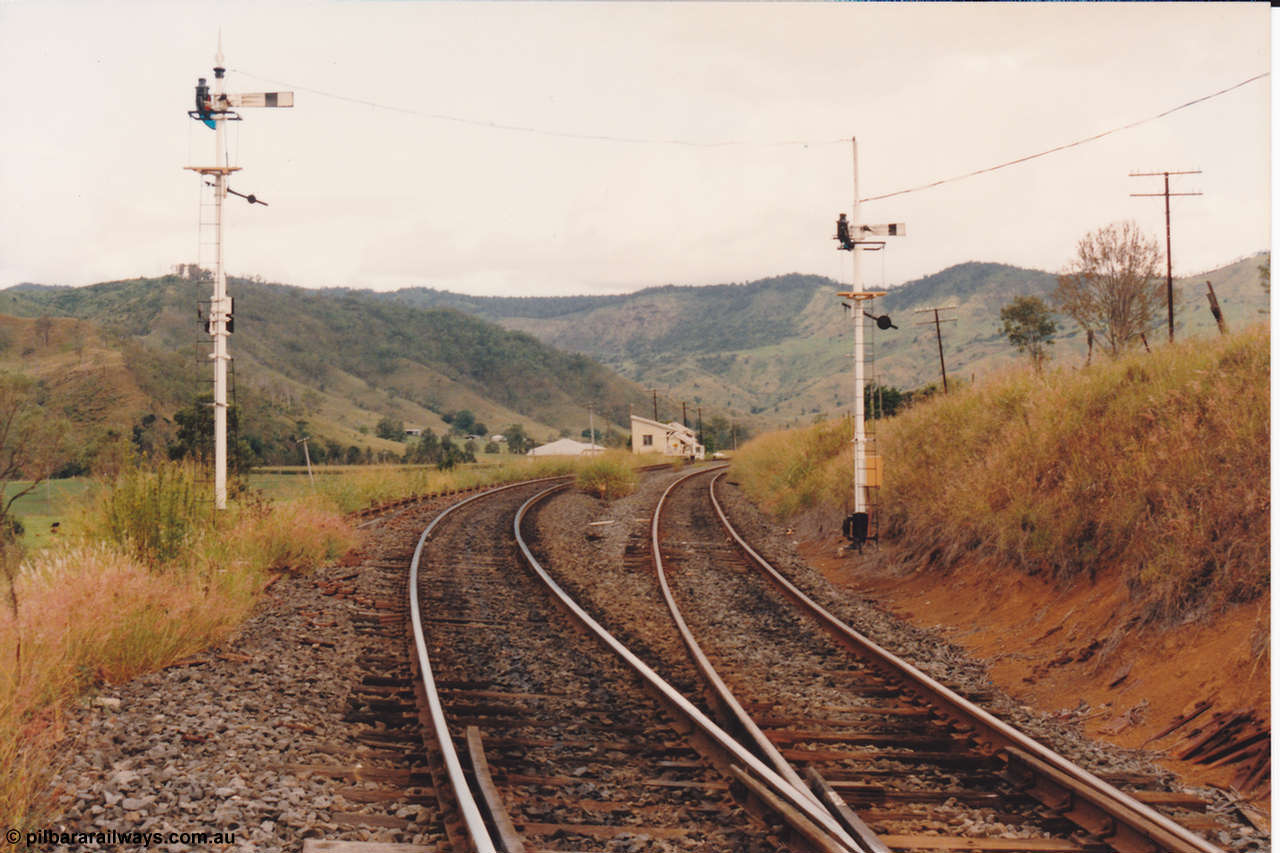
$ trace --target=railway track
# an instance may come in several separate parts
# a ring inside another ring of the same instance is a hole
[[[526,483],[487,492],[455,505],[431,523],[418,544],[409,577],[419,715],[431,735],[430,764],[446,830],[454,850],[695,850],[772,851],[780,849],[848,851],[857,849],[832,818],[785,783],[656,677],[615,640],[592,628],[568,599],[557,597],[531,544],[520,541],[521,517],[537,500],[555,490],[544,483]]]
[[[343,719],[356,728],[355,739],[365,747],[357,762],[296,765],[291,770],[331,777],[343,783],[334,793],[348,804],[331,815],[334,823],[363,833],[370,842],[398,835],[419,839],[413,850],[436,850],[447,841],[444,822],[437,803],[414,701],[412,664],[405,638],[408,632],[407,595],[407,568],[424,524],[460,497],[455,494],[420,495],[356,515],[365,526],[378,528],[347,572],[320,586],[326,594],[349,601],[354,608],[352,623],[363,647],[345,699]],[[303,842],[305,850],[336,851],[344,849],[344,842],[309,839]]]
[[[893,850],[1027,851],[1031,853],[1216,853],[1218,849],[984,715],[919,672],[904,674],[881,650],[868,652],[832,615],[800,615],[792,601],[808,598],[781,578],[767,585],[745,539],[732,542],[728,518],[715,505],[706,469],[677,478],[649,517],[587,522],[584,539],[600,539],[596,525],[626,524],[628,541],[622,566],[560,572],[556,564],[582,544],[542,526],[538,513],[564,484],[530,482],[388,509],[375,522],[397,537],[396,550],[356,592],[371,607],[362,627],[384,644],[410,633],[412,655],[372,648],[350,711],[353,720],[375,727],[367,742],[383,748],[374,757],[399,760],[400,799],[418,806],[417,824],[441,840],[421,851],[825,850],[882,853]],[[432,519],[412,549],[403,533]],[[364,794],[371,801],[393,797],[384,791]],[[663,595],[675,616],[660,609]]]
[[[656,573],[689,653],[695,658],[720,715],[782,773],[817,792],[842,815],[868,850],[1094,851],[1208,853],[1218,849],[1155,810],[1031,740],[857,633],[810,599],[758,555],[732,527],[707,484],[718,474],[694,473],[671,485],[653,516],[650,546]],[[726,533],[734,539],[734,548],[724,548]]]

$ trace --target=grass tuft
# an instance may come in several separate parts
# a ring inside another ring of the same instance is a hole
[[[575,482],[579,488],[603,500],[609,501],[631,494],[636,489],[637,479],[633,454],[619,451],[589,457],[578,469]]]

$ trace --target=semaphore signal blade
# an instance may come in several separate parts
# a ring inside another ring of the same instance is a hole
[[[905,236],[905,223],[890,223],[881,225],[861,225],[860,228],[863,233],[870,233],[877,236]]]
[[[274,92],[229,94],[225,96],[230,106],[243,108],[254,107],[294,107],[294,92]]]

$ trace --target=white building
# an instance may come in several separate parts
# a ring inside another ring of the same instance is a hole
[[[657,453],[667,456],[702,459],[706,456],[704,445],[698,443],[696,433],[691,429],[678,422],[664,423],[632,414],[631,419],[631,437],[633,453]]]
[[[556,441],[540,446],[528,451],[526,455],[535,456],[574,456],[604,453],[604,448],[597,444],[590,444],[581,442],[568,438],[563,438]]]

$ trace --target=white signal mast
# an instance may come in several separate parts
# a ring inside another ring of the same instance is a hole
[[[877,316],[867,311],[871,300],[884,295],[884,291],[863,290],[860,257],[863,250],[880,251],[885,245],[884,236],[905,236],[905,224],[862,225],[858,167],[858,150],[855,136],[852,141],[854,195],[851,221],[846,222],[844,214],[839,215],[835,239],[841,244],[836,248],[852,253],[852,283],[850,291],[837,295],[853,301],[855,378],[854,401],[854,513],[845,521],[845,535],[858,547],[869,537],[868,501],[867,437],[864,400],[865,386],[864,326],[866,317],[876,320],[879,329],[895,328],[887,315]]]
[[[223,92],[225,66],[220,34],[214,70],[215,80],[212,93],[205,78],[199,78],[195,94],[196,109],[187,112],[190,117],[200,121],[215,131],[215,166],[185,166],[205,178],[212,177],[215,201],[215,255],[214,288],[208,319],[208,331],[213,339],[214,384],[215,506],[218,510],[226,509],[227,491],[227,420],[228,340],[232,315],[232,300],[227,294],[223,254],[223,201],[228,192],[244,198],[251,204],[266,204],[251,194],[238,193],[228,187],[227,176],[241,167],[228,165],[224,140],[224,122],[241,120],[232,107],[293,107],[293,92],[230,94]]]

